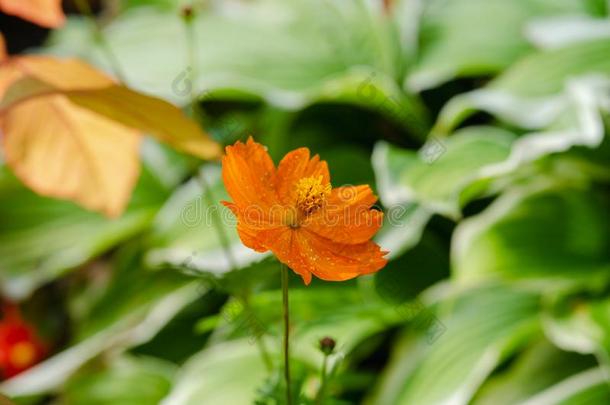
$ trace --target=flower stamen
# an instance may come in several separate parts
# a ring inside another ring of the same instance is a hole
[[[303,214],[307,215],[311,214],[323,206],[326,199],[331,193],[331,184],[323,184],[323,176],[317,177],[307,177],[299,180],[296,185],[296,196],[297,194],[296,204],[298,208]]]

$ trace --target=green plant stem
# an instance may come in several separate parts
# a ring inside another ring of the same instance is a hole
[[[92,10],[87,0],[75,0],[75,4],[80,13],[88,19],[93,28],[96,41],[99,43],[107,59],[110,64],[115,75],[121,83],[125,83],[126,82],[124,74],[118,59],[109,44],[104,35],[103,31]]]
[[[212,213],[213,216],[212,221],[214,228],[220,243],[228,262],[229,269],[237,269],[237,263],[232,253],[229,239],[221,222],[221,218],[219,217],[218,213],[215,209]],[[208,207],[212,207],[216,204],[216,200],[210,186],[207,181],[204,174],[200,173],[196,177],[203,192],[206,204]]]
[[[320,381],[321,379],[320,387],[316,396],[316,400],[315,403],[319,405],[323,404],[324,392],[326,387],[327,379],[328,355],[324,353],[324,357],[322,365],[321,374]]]
[[[197,75],[196,51],[196,45],[194,27],[193,23],[195,16],[187,17],[183,17],[183,21],[186,29],[187,53],[187,67],[189,69],[189,78],[191,82],[190,91],[190,102],[192,114],[196,120],[199,116],[200,112],[197,105],[194,86]],[[191,4],[191,8],[193,8],[194,4]]]
[[[191,82],[190,97],[191,110],[193,118],[197,119],[200,113],[197,107],[197,102],[194,91],[194,81],[196,77],[195,38],[193,26],[193,17],[183,19],[186,29],[188,56],[188,66],[190,69],[190,78]],[[214,228],[228,263],[230,269],[234,269],[238,268],[238,264],[231,250],[231,245],[228,237],[222,224],[221,219],[216,211],[214,211],[212,220]],[[270,373],[273,369],[273,364],[268,350],[262,337],[258,335],[257,331],[250,331],[256,335],[256,343],[264,363]],[[217,203],[212,190],[203,174],[198,174],[197,179],[203,191],[207,206],[212,207]],[[254,316],[254,311],[249,302],[249,292],[246,292],[239,297],[243,303],[245,310]]]
[[[287,405],[292,405],[291,387],[290,364],[290,359],[289,334],[290,330],[289,323],[289,308],[288,285],[288,267],[282,263],[281,268],[282,299],[283,305],[283,321],[284,325],[283,336],[284,373],[284,375],[286,386],[286,397]]]
[[[254,330],[250,332],[255,334],[256,338],[256,342],[267,370],[269,372],[273,371],[273,363],[271,357],[263,339],[262,335],[258,336],[258,331]],[[245,309],[250,315],[255,316],[254,311],[250,303],[249,298],[250,292],[245,292],[241,298]]]

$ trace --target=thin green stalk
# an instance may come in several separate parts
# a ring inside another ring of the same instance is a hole
[[[290,352],[289,341],[289,308],[288,285],[288,267],[282,263],[281,266],[281,277],[283,304],[283,321],[284,325],[283,342],[284,368],[284,375],[286,386],[286,399],[287,405],[292,405],[291,386],[290,365],[289,356]]]
[[[228,262],[230,269],[235,269],[238,267],[235,259],[232,253],[229,239],[222,224],[221,218],[216,210],[213,210],[212,215],[212,223],[217,234],[220,243]],[[212,207],[216,204],[216,200],[204,174],[202,173],[196,177],[203,192],[207,207]]]
[[[195,17],[194,14],[193,4],[190,5],[190,13],[187,15],[183,15],[183,20],[186,30],[187,54],[187,66],[191,82],[190,91],[190,103],[192,114],[195,119],[199,118],[199,112],[196,97],[195,95],[194,82],[197,76],[196,48],[196,42],[193,22]]]
[[[107,59],[110,64],[115,75],[122,84],[126,82],[124,74],[118,59],[110,46],[104,35],[103,31],[90,6],[87,0],[75,0],[75,4],[79,12],[87,18],[93,28],[96,41],[99,43]]]
[[[256,342],[262,357],[267,370],[270,373],[273,369],[273,363],[262,336],[258,335],[258,330],[252,330],[251,333],[254,333],[256,338]],[[245,310],[252,316],[256,316],[255,315],[254,311],[249,301],[249,292],[245,292],[241,298],[243,302]]]
[[[186,29],[188,60],[189,73],[191,82],[190,93],[190,98],[191,112],[194,119],[198,119],[200,113],[194,90],[194,81],[197,75],[197,67],[195,50],[196,46],[194,28],[193,22],[194,18],[193,12],[193,5],[191,4],[191,14],[187,16],[182,16]],[[238,264],[231,250],[231,244],[223,226],[221,219],[216,211],[214,211],[212,220],[214,228],[228,263],[230,269],[234,269],[238,268]],[[273,363],[268,350],[262,337],[258,335],[257,331],[251,331],[251,333],[255,333],[256,343],[264,363],[270,373],[273,369]],[[217,201],[204,175],[200,173],[197,177],[200,186],[203,190],[207,206],[211,207],[215,205]],[[245,292],[242,296],[238,297],[243,302],[245,310],[255,317],[254,311],[249,302],[249,292]]]
[[[323,403],[324,393],[326,387],[327,379],[327,373],[328,361],[329,355],[324,353],[324,357],[321,371],[321,375],[320,379],[321,379],[320,387],[316,396],[316,404],[320,405]]]

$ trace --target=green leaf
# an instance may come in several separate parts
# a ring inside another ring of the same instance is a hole
[[[523,405],[595,405],[608,403],[610,400],[610,390],[607,384],[607,372],[599,368],[594,368],[568,378],[543,392],[521,403]]]
[[[391,304],[379,300],[374,294],[370,296],[352,286],[332,287],[320,285],[315,280],[308,288],[292,288],[290,292],[290,312],[292,328],[291,343],[293,347],[292,355],[314,368],[318,368],[322,363],[323,356],[318,347],[318,342],[322,337],[329,336],[337,341],[337,350],[345,354],[349,353],[365,339],[403,320]],[[224,322],[233,332],[232,336],[236,335],[252,337],[252,331],[247,325],[260,325],[267,335],[278,337],[281,333],[282,318],[281,305],[281,291],[273,290],[255,294],[251,299],[252,313],[242,312],[235,313],[235,302],[229,302],[221,312]],[[294,276],[294,282],[302,283]]]
[[[443,244],[431,233],[425,233],[419,243],[407,252],[388,263],[384,269],[374,275],[376,290],[382,298],[391,302],[400,303],[410,299],[414,299],[424,290],[449,275],[449,266],[448,247]]]
[[[160,404],[165,405],[187,405],[199,403],[222,404],[252,404],[256,397],[256,389],[264,383],[266,375],[265,367],[255,346],[244,340],[238,340],[209,347],[191,358],[185,365],[177,377],[175,386],[170,393]]]
[[[569,297],[560,297],[548,307],[544,314],[544,321],[545,330],[550,339],[558,346],[566,350],[574,351],[585,354],[594,354],[603,359],[607,359],[610,353],[610,299],[589,299],[577,295]]]
[[[607,19],[582,16],[574,15],[576,16],[563,16],[552,18],[546,18],[532,22],[528,25],[526,34],[537,47],[543,49],[548,49],[559,48],[568,45],[581,42],[610,37],[610,21]]]
[[[497,73],[533,49],[523,34],[528,21],[534,18],[562,15],[588,15],[586,2],[578,0],[515,0],[511,1],[497,0],[460,0],[454,1],[434,0],[422,2],[419,39],[420,47],[418,60],[407,78],[408,87],[415,90],[429,89],[456,77],[487,75]],[[405,2],[414,8],[416,2]]]
[[[589,99],[607,100],[607,93],[604,89],[608,87],[607,81],[610,74],[610,61],[602,56],[610,52],[610,38],[568,45],[562,48],[534,53],[522,59],[493,80],[485,87],[455,97],[443,107],[434,129],[435,133],[444,134],[450,132],[468,117],[478,110],[483,110],[498,116],[504,120],[527,129],[547,129],[560,122],[566,113],[583,115],[579,108],[585,111],[603,109],[604,101],[593,102]],[[568,122],[572,126],[583,127],[586,123],[572,121]],[[559,127],[566,127],[565,123]]]
[[[563,152],[575,147],[598,148],[604,141],[604,120],[610,113],[610,64],[605,75],[596,75],[592,70],[588,76],[578,77],[565,77],[565,88],[563,92],[547,97],[518,96],[510,86],[505,89],[495,85],[455,97],[444,108],[434,129],[435,133],[444,133],[450,131],[478,109],[489,112],[514,125],[532,131],[523,135],[513,143],[508,159],[490,169],[496,176],[511,174],[520,168],[547,155]],[[564,66],[561,61],[547,60],[549,69],[556,65]],[[585,43],[581,48],[589,49]]]
[[[376,8],[361,0],[346,3],[335,0],[274,0],[244,4],[242,9],[233,12],[207,11],[195,20],[194,27],[197,43],[197,67],[188,66],[186,31],[180,18],[149,10],[134,10],[123,15],[107,27],[105,34],[123,69],[128,72],[127,81],[133,87],[178,103],[188,104],[190,89],[204,97],[230,92],[257,95],[272,105],[293,110],[299,109],[320,101],[335,101],[365,106],[382,113],[401,124],[417,137],[423,138],[428,126],[426,112],[417,98],[402,91],[399,82],[402,76],[402,57],[395,26]],[[103,66],[105,62],[99,49],[91,49],[89,40],[83,47],[82,27],[75,23],[60,31],[51,41],[50,52],[83,57]],[[197,76],[193,82],[189,77],[193,72]]]
[[[509,365],[508,369],[502,371],[488,379],[475,398],[472,405],[510,405],[519,403],[565,379],[596,365],[595,358],[561,351],[545,340],[535,342],[522,353]]]
[[[544,287],[548,289],[578,284],[597,285],[607,278],[607,273],[610,268],[610,258],[607,247],[610,239],[610,218],[607,208],[607,201],[597,193],[572,186],[560,186],[550,187],[531,186],[527,188],[514,189],[504,194],[482,213],[459,224],[454,234],[452,260],[456,278],[461,282],[478,282],[489,279],[545,281]]]
[[[161,399],[167,395],[171,387],[175,368],[171,363],[167,363],[154,358],[134,357],[123,356],[113,360],[109,366],[100,370],[88,370],[72,378],[62,392],[60,402],[76,405],[128,405],[132,404],[145,405],[157,405]]]
[[[536,53],[520,61],[490,83],[490,88],[508,91],[518,96],[537,97],[552,95],[561,91],[567,78],[590,73],[610,74],[610,61],[605,57],[610,51],[610,38],[592,41],[570,45],[562,48]]]
[[[366,402],[372,404],[415,404],[422,405],[448,403],[458,405],[467,404],[487,376],[505,359],[530,338],[540,333],[536,313],[538,309],[538,297],[534,294],[498,287],[470,290],[453,299],[446,301],[447,308],[445,312],[442,305],[437,313],[446,329],[438,339],[431,343],[407,333],[400,342],[374,395]]]
[[[402,150],[383,142],[377,144],[373,156],[374,166],[377,170],[379,189],[384,200],[396,203],[403,201],[418,204],[432,212],[437,212],[453,218],[460,217],[461,207],[484,191],[486,183],[486,168],[507,158],[510,152],[510,146],[515,137],[509,132],[495,127],[469,127],[455,133],[452,137],[445,139],[432,139],[418,153],[408,150]]]
[[[58,391],[74,373],[87,363],[106,351],[113,351],[117,353],[146,342],[155,336],[175,315],[198,297],[202,290],[200,285],[174,271],[154,272],[145,271],[138,264],[139,256],[127,255],[124,261],[118,262],[108,286],[90,308],[83,312],[73,314],[76,320],[73,340],[70,345],[34,367],[0,385],[0,390],[16,397],[22,397]],[[93,285],[83,291],[93,296],[102,287],[94,280]]]
[[[151,172],[145,167],[134,192],[129,207],[122,217],[115,220],[109,220],[101,215],[87,211],[69,202],[42,197],[25,188],[4,168],[0,168],[0,283],[2,293],[15,298],[23,298],[29,295],[38,287],[54,279],[143,230],[147,227],[168,194],[167,190]]]

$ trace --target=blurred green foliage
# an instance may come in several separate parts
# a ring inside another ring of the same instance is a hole
[[[294,276],[291,295],[296,393],[302,403],[312,403],[318,388],[322,355],[317,349],[318,339],[330,335],[338,342],[325,404],[527,404],[600,405],[609,403],[610,295],[610,26],[608,3],[602,0],[414,0],[378,1],[303,0],[197,1],[195,25],[195,66],[190,66],[179,1],[129,1],[104,25],[104,34],[131,86],[188,108],[191,87],[203,112],[201,124],[226,145],[250,135],[266,145],[276,162],[289,150],[305,145],[329,162],[334,185],[369,183],[377,191],[387,219],[377,241],[391,251],[391,262],[380,273],[337,285],[316,280],[307,288]],[[202,165],[150,140],[142,150],[145,167],[126,214],[112,221],[68,203],[37,196],[18,183],[4,167],[0,172],[0,287],[3,295],[21,301],[53,347],[53,355],[39,366],[0,385],[0,389],[22,403],[36,403],[40,397],[58,404],[283,404],[281,379],[266,366],[265,357],[276,370],[280,362],[280,299],[278,262],[242,247],[226,209],[217,203],[226,196],[216,163]],[[63,29],[54,32],[39,52],[80,57],[108,70],[108,62],[85,21],[74,15]],[[230,242],[232,261],[223,250],[210,209],[225,219],[221,225]],[[202,186],[209,184],[215,200],[203,198]],[[192,84],[184,73],[189,68],[197,74]],[[253,324],[265,328],[259,340]]]

